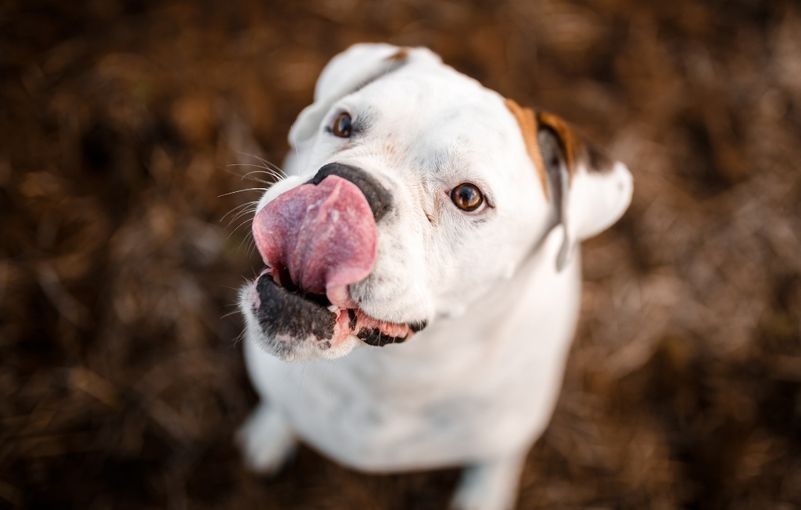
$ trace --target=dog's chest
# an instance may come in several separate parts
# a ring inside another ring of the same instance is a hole
[[[290,365],[278,363],[271,367],[268,385],[270,395],[305,441],[340,462],[365,470],[396,470],[463,463],[467,459],[484,457],[490,452],[513,449],[526,439],[541,405],[550,406],[541,396],[533,395],[540,403],[532,404],[532,394],[529,390],[545,373],[535,377],[520,370],[508,370],[505,375],[498,370],[477,370],[475,363],[470,371],[454,365],[449,373],[420,373],[419,368],[392,366],[379,362],[370,367],[359,356],[360,352],[351,354],[354,360]]]
[[[518,314],[506,307],[505,321],[485,320],[442,322],[418,335],[405,344],[376,348],[360,348],[340,360],[288,363],[277,360],[249,341],[247,347],[248,365],[256,386],[284,413],[303,440],[339,462],[364,470],[385,471],[454,465],[515,450],[536,438],[547,422],[559,388],[564,361],[575,321],[577,292],[567,290],[549,294],[546,307],[524,296],[515,304]]]

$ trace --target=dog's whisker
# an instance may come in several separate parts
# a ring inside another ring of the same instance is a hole
[[[237,242],[236,243],[236,250],[241,253],[244,253],[246,257],[250,260],[251,259],[253,255],[246,250],[247,242],[248,241],[244,238],[239,238]]]
[[[244,214],[250,214],[255,212],[257,208],[258,202],[249,202],[238,206],[230,211],[225,215],[230,217],[229,224],[235,221]],[[221,221],[225,219],[224,216]]]
[[[236,237],[241,237],[237,246],[237,249],[243,249],[245,240],[251,237],[250,236],[248,230],[246,227],[243,233],[242,228],[250,224],[250,218],[238,224],[233,230],[228,233],[227,240]]]
[[[247,173],[241,176],[242,180],[252,173],[263,173],[268,175],[272,177],[280,178],[285,177],[283,173],[278,171],[273,168],[256,164],[248,163],[232,163],[227,165],[229,167],[237,167],[256,168],[257,170]]]
[[[246,209],[241,211],[235,215],[229,218],[225,223],[226,228],[235,230],[234,224],[238,226],[236,228],[242,227],[240,222],[244,218],[251,219],[254,211],[249,209]]]
[[[261,169],[259,170],[255,170],[248,172],[241,177],[242,180],[249,180],[261,183],[270,186],[282,179],[280,175]],[[256,174],[264,174],[273,180],[268,181],[268,180],[256,177],[252,177]]]
[[[285,172],[280,167],[280,166],[260,156],[253,154],[240,153],[240,155],[245,155],[243,156],[251,157],[257,160],[263,164],[280,173],[285,175]]]
[[[228,216],[234,213],[243,209],[247,209],[249,207],[253,207],[257,205],[259,200],[250,200],[240,204],[231,208],[231,210],[226,213],[220,220],[224,220]]]
[[[256,252],[256,247],[255,242],[251,236],[246,236],[241,238],[237,246],[237,249],[245,252],[248,257],[254,256]]]
[[[248,237],[246,241],[247,248],[247,252],[248,256],[254,256],[257,252],[257,248],[254,240],[252,237]]]
[[[250,172],[242,176],[240,180],[246,180],[267,186],[271,186],[278,181],[275,177],[268,173],[263,171],[259,171],[258,173],[267,173],[268,178],[273,180],[269,180],[262,178],[251,176],[253,174],[258,172]]]
[[[240,229],[244,226],[250,223],[251,220],[248,218],[240,223],[228,233],[227,239],[229,239]]]
[[[255,154],[251,154],[240,152],[238,152],[239,155],[252,158],[258,161],[261,165],[250,164],[253,166],[257,166],[261,168],[269,169],[283,176],[285,175],[284,170],[278,165],[262,157]],[[240,165],[245,166],[250,163],[239,163]]]
[[[226,240],[230,240],[236,237],[236,231],[239,227],[240,229],[243,224],[239,224],[235,229],[231,230],[229,230],[225,237]],[[239,244],[237,244],[237,249],[241,249],[241,240]]]
[[[244,188],[246,189],[232,191],[224,194],[219,195],[217,198],[220,198],[240,193],[249,192],[259,191],[262,192],[267,191],[268,188]]]
[[[234,214],[236,211],[240,211],[246,209],[250,206],[254,206],[258,204],[258,201],[250,201],[243,203],[233,207],[233,208],[223,215],[219,220],[219,222],[223,222],[227,216]]]
[[[252,210],[248,209],[249,210],[243,211],[232,218],[229,224],[229,226],[234,224],[234,222],[236,222],[244,218],[252,219],[254,211],[256,210]]]
[[[248,153],[243,151],[236,151],[237,155],[252,158],[266,164],[270,162],[257,154]]]
[[[228,224],[230,225],[234,223],[247,216],[248,217],[253,215],[256,210],[256,206],[251,208],[246,208],[241,210],[231,217]]]
[[[237,308],[220,316],[220,318],[221,320],[230,317],[239,313],[239,309]]]
[[[246,328],[243,328],[241,332],[234,338],[233,343],[235,345],[239,344],[244,340],[246,333]]]
[[[276,177],[268,174],[267,178],[262,178],[251,176],[256,172],[251,172],[242,177],[242,180],[246,180],[252,182],[264,185],[267,187],[270,187],[281,180]],[[270,178],[272,180],[266,180]]]
[[[240,178],[240,180],[247,180],[263,184],[269,187],[275,183],[280,181],[282,177],[278,175],[271,169],[257,165],[246,163],[233,163],[226,165],[228,174],[234,175]],[[234,172],[229,169],[232,167],[239,167],[255,168],[257,169],[243,174],[239,172]],[[252,175],[262,173],[272,180],[268,180],[252,176]]]

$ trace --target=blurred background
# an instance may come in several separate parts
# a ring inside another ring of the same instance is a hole
[[[296,114],[310,101],[316,76],[329,58],[356,41],[377,41],[430,46],[450,64],[508,97],[560,113],[633,170],[636,185],[632,207],[613,229],[585,245],[583,312],[559,404],[548,430],[531,452],[521,485],[520,508],[795,509],[801,505],[801,172],[801,8],[797,2],[744,0],[645,2],[631,0],[510,2],[311,0],[306,2],[97,0],[84,2],[9,0],[0,3],[0,508],[189,508],[374,509],[444,508],[457,477],[457,470],[378,477],[349,472],[305,447],[275,479],[260,478],[245,472],[231,438],[257,400],[244,374],[238,339],[243,326],[234,306],[237,287],[260,266],[249,245],[249,227],[242,206],[260,195],[250,173],[266,159],[279,165],[287,149],[286,134]]]

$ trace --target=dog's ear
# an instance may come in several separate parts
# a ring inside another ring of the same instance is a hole
[[[424,48],[405,48],[387,44],[361,43],[352,46],[332,59],[323,70],[315,86],[314,102],[301,112],[289,132],[289,141],[292,148],[297,148],[314,137],[324,116],[335,102],[349,94],[354,92],[380,77],[413,61],[427,60],[433,62],[440,62],[439,56]]]
[[[601,151],[578,136],[564,120],[550,113],[522,108],[513,101],[507,99],[507,106],[518,122],[529,154],[539,175],[544,188],[544,193],[551,205],[551,222],[548,230],[561,227],[563,234],[563,241],[557,257],[556,264],[558,270],[564,268],[573,253],[576,243],[599,233],[609,227],[622,216],[631,201],[632,191],[632,176],[624,164],[610,159]]]
[[[631,173],[623,163],[615,162],[594,146],[582,140],[564,120],[548,112],[536,112],[538,145],[548,184],[548,195],[552,202],[553,227],[561,226],[564,238],[556,261],[557,269],[561,270],[569,261],[577,242],[598,234],[609,227],[621,217],[630,204],[633,189]]]

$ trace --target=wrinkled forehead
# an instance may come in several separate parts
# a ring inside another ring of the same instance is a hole
[[[352,96],[355,108],[363,110],[370,130],[381,136],[391,135],[395,138],[435,151],[440,151],[455,143],[464,151],[480,152],[499,149],[511,130],[516,129],[500,95],[482,86],[478,82],[447,67],[441,66],[410,66],[402,68],[371,83]]]

